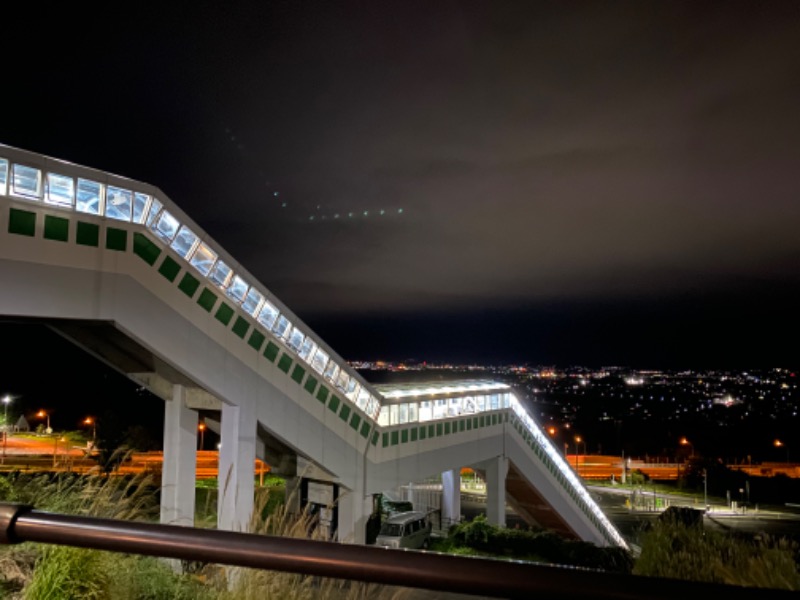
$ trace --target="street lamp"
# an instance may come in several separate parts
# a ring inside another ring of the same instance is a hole
[[[690,448],[690,458],[694,456],[694,452],[693,445],[686,437],[682,437],[680,440],[680,444],[683,445],[688,445]]]
[[[204,450],[204,433],[206,429],[207,425],[203,422],[199,422],[198,429],[200,433],[200,450]]]
[[[3,442],[2,461],[4,465],[6,453],[8,430],[8,406],[11,401],[11,397],[7,394],[2,400],[4,404],[4,413],[3,436]]]
[[[94,449],[96,445],[96,420],[91,417],[87,417],[83,422],[83,424],[92,426],[92,448]]]
[[[576,469],[580,477],[580,472],[579,459],[580,455],[579,448],[579,444],[583,443],[584,455],[584,462],[585,464],[586,446],[585,440],[580,436],[575,436],[576,460]]]
[[[782,447],[786,448],[786,461],[788,464],[789,460],[789,453],[788,446],[780,440],[779,439],[775,439],[773,444],[776,448],[780,448]]]
[[[48,413],[43,410],[41,410],[36,413],[37,418],[46,418],[46,424],[47,422],[45,433],[49,435],[53,432],[52,431],[50,424],[50,418],[49,413]]]

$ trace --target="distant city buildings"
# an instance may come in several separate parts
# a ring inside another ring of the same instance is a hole
[[[679,457],[689,451],[728,462],[762,460],[800,460],[800,391],[797,372],[783,368],[735,371],[719,370],[641,370],[619,366],[607,366],[599,368],[520,365],[436,364],[423,361],[359,361],[350,363],[367,378],[385,382],[406,376],[415,380],[476,377],[496,379],[512,385],[520,399],[526,402],[543,428],[549,430],[560,447],[575,450],[575,437],[580,435],[582,452],[648,456]],[[681,444],[680,439],[692,439],[692,444]]]

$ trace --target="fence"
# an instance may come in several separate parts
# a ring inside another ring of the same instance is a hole
[[[674,600],[689,596],[724,598],[728,600],[798,600],[795,592],[626,575],[592,570],[403,550],[396,550],[351,544],[290,538],[49,513],[24,505],[0,503],[0,543],[38,542],[233,566],[271,570],[373,583],[451,592],[477,596],[526,599],[540,595],[552,600],[582,599],[603,600]]]

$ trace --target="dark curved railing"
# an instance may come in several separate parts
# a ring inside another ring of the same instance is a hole
[[[677,600],[688,596],[732,600],[797,600],[797,592],[618,574],[587,569],[458,556],[418,551],[396,550],[358,545],[108,519],[43,512],[26,505],[0,503],[0,544],[36,542],[278,571],[480,596],[519,599],[542,597],[552,600],[582,599],[603,600]]]

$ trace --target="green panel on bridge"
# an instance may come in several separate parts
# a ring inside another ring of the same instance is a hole
[[[365,419],[361,425],[360,434],[364,439],[367,439],[369,435],[370,429],[370,425],[366,419]]]
[[[417,427],[415,427],[411,429],[410,434],[410,441],[413,442],[417,441],[418,435],[418,431]]]
[[[308,392],[313,395],[317,387],[318,381],[313,375],[309,375],[304,385],[304,389]]]
[[[467,419],[466,422],[466,428],[468,431],[472,429],[472,419]]]
[[[197,300],[197,304],[198,304],[208,312],[211,312],[218,298],[210,289],[204,288]]]
[[[195,277],[191,274],[187,272],[184,275],[181,281],[177,287],[183,292],[191,299],[197,291],[200,285],[200,281]]]
[[[419,439],[422,440],[426,439],[427,435],[426,434],[427,430],[426,426],[422,426],[420,427],[419,428]]]
[[[389,436],[388,432],[384,432],[382,435],[382,447],[386,448],[389,444]]]
[[[291,377],[296,383],[300,384],[307,371],[301,366],[297,364],[292,372]]]
[[[223,324],[227,326],[230,322],[234,314],[233,308],[224,302],[221,303],[214,317]]]
[[[336,413],[338,409],[340,403],[340,399],[336,396],[332,394],[330,400],[328,404],[328,408],[333,412]]]
[[[351,412],[351,408],[347,404],[343,403],[341,409],[339,413],[340,418],[344,421],[346,422],[347,421],[349,417]]]
[[[466,424],[464,419],[463,421],[463,419],[459,421],[459,431],[461,432],[465,431]]]
[[[76,243],[79,245],[94,247],[99,247],[99,232],[100,230],[99,225],[96,224],[79,221],[77,222],[76,237]]]
[[[478,417],[473,417],[473,428],[477,429],[478,427]]]
[[[432,424],[428,426],[428,437],[431,438],[435,437],[435,426]]]
[[[361,422],[361,418],[358,414],[354,412],[350,420],[350,426],[353,430],[357,431],[359,426]]]
[[[399,442],[399,433],[396,429],[395,431],[392,431],[390,436],[391,438],[391,445],[394,446],[398,444]]]
[[[485,416],[481,415],[483,416],[480,416],[480,427],[485,427]]]
[[[326,402],[329,395],[329,391],[327,387],[323,385],[320,385],[319,389],[316,396],[318,400],[324,404]]]
[[[274,362],[277,356],[279,351],[279,347],[273,342],[269,340],[262,355],[266,358],[271,362]]]
[[[244,339],[247,332],[249,328],[249,324],[245,318],[241,316],[237,316],[237,318],[234,324],[232,329],[235,334],[240,338]]]
[[[159,268],[159,273],[165,277],[169,282],[174,282],[181,268],[179,263],[178,263],[169,256],[166,255]]]
[[[376,445],[379,438],[379,434],[376,430],[375,432],[374,430],[371,442],[371,443],[374,447]],[[363,426],[362,429],[363,431]]]
[[[291,357],[287,353],[283,353],[278,362],[278,368],[284,372],[288,374],[288,373],[293,361]]]
[[[69,223],[68,219],[51,215],[45,215],[44,226],[44,238],[51,240],[64,242],[68,241]]]
[[[437,423],[436,426],[436,431],[435,435],[438,437],[443,435],[443,424],[441,423]]]
[[[450,422],[446,422],[445,424],[444,422],[444,433],[445,435],[449,435],[451,431],[451,426]]]
[[[8,231],[10,233],[29,236],[33,237],[35,235],[36,215],[34,212],[21,210],[12,208],[10,209]]]
[[[161,253],[161,249],[145,235],[135,231],[133,238],[133,252],[137,255],[151,266],[153,266]],[[80,221],[78,224],[80,228]]]
[[[125,230],[112,227],[106,227],[106,249],[117,251],[127,251],[127,236],[128,232]]]
[[[266,338],[266,336],[261,332],[258,329],[254,328],[249,338],[248,343],[252,348],[259,352]]]
[[[408,431],[409,430],[405,429],[400,432],[401,434],[401,443],[408,443],[408,437],[409,439]]]

